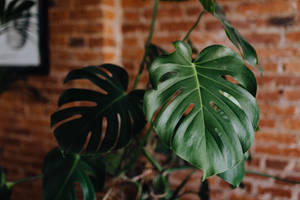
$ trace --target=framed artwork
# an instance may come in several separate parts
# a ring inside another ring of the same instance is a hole
[[[15,71],[29,73],[40,73],[44,74],[48,73],[49,66],[48,51],[48,8],[47,1],[43,0],[0,0],[0,69],[14,70]]]

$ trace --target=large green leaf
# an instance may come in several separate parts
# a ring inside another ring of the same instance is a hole
[[[59,106],[72,102],[78,102],[82,101],[95,103],[95,106],[76,106],[65,108],[54,113],[51,117],[51,126],[58,125],[54,130],[54,134],[61,148],[68,152],[79,152],[85,149],[86,153],[101,152],[105,152],[123,147],[128,144],[134,134],[138,133],[145,123],[142,107],[142,102],[144,90],[135,90],[128,93],[126,92],[128,84],[128,74],[124,69],[115,65],[105,64],[98,67],[93,66],[71,71],[66,78],[65,82],[80,79],[86,79],[90,81],[103,91],[98,91],[74,88],[66,90],[60,97],[59,102]],[[103,128],[106,128],[105,133]],[[86,147],[84,148],[86,142]]]
[[[74,183],[79,183],[83,193],[84,200],[96,200],[95,188],[89,176],[94,176],[99,182],[99,175],[100,173],[104,182],[104,178],[105,170],[104,165],[98,158],[98,164],[96,168],[94,164],[86,158],[82,158],[77,154],[72,154],[68,155],[62,154],[60,150],[57,148],[48,153],[46,157],[44,162],[43,173],[43,200],[75,200],[76,198],[74,187]]]
[[[237,53],[230,49],[219,45],[215,45],[208,47],[201,52],[193,63],[192,60],[192,54],[190,46],[183,42],[177,42],[175,51],[169,55],[159,57],[153,63],[150,69],[150,77],[154,88],[146,93],[144,99],[144,108],[147,120],[152,122],[157,133],[163,141],[181,157],[185,160],[202,169],[204,173],[204,179],[215,174],[219,174],[232,168],[240,162],[243,158],[244,153],[248,151],[254,139],[254,130],[256,129],[259,116],[259,110],[254,96],[256,95],[256,80],[254,75],[244,64],[242,59]],[[234,84],[224,79],[226,75],[233,77],[240,84]],[[187,113],[187,109],[191,106],[193,106],[192,110]]]

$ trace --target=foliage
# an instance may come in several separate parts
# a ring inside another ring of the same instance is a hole
[[[253,73],[244,65],[243,61],[237,53],[225,47],[216,45],[208,47],[201,52],[192,63],[192,51],[189,45],[183,42],[175,43],[176,51],[171,54],[157,58],[153,63],[150,69],[151,79],[154,89],[147,92],[144,99],[145,113],[148,121],[151,121],[155,112],[156,116],[153,120],[155,130],[162,140],[182,158],[203,170],[203,180],[208,177],[231,169],[244,159],[244,153],[248,151],[254,138],[254,130],[256,129],[258,120],[258,108],[255,100],[252,95],[256,95],[256,82]],[[230,75],[234,78],[239,81],[240,85],[235,85],[223,78],[226,75]],[[233,103],[225,94],[231,95],[235,100]],[[194,106],[187,114],[186,111],[190,106]]]
[[[255,50],[229,22],[220,6],[214,0],[199,0],[204,9],[183,40],[174,43],[175,51],[170,53],[158,46],[151,43],[159,0],[154,0],[154,8],[150,31],[145,47],[145,53],[132,89],[128,89],[129,76],[124,68],[111,64],[103,64],[99,66],[91,66],[69,72],[64,82],[88,80],[95,89],[72,88],[64,91],[58,101],[59,110],[51,115],[51,124],[59,147],[49,152],[44,161],[43,174],[43,199],[47,200],[76,199],[75,185],[80,184],[84,200],[96,200],[96,192],[106,191],[103,200],[115,195],[114,191],[119,192],[121,187],[134,192],[121,195],[130,195],[130,199],[162,199],[166,200],[179,199],[181,190],[196,170],[200,168],[203,172],[202,184],[197,195],[202,199],[209,199],[209,186],[206,178],[217,175],[235,187],[239,186],[245,174],[244,164],[253,141],[259,118],[259,109],[255,99],[257,87],[255,76],[244,62],[262,71]],[[194,59],[192,53],[197,52],[191,44],[189,36],[205,13],[215,16],[223,26],[229,40],[237,47],[241,55],[226,47],[219,45],[212,45],[202,50]],[[174,191],[168,181],[170,174],[185,169],[192,170]],[[1,1],[0,8],[2,23],[11,17],[8,11],[12,8],[19,11],[31,5],[30,0],[20,8],[9,5],[10,9],[5,7],[5,1]],[[137,90],[136,86],[145,67],[149,73],[150,81],[147,86],[147,90]],[[1,170],[0,198],[8,198],[12,184],[6,184],[4,174]],[[166,155],[164,160],[156,160],[154,155]],[[177,2],[188,0],[160,0]],[[228,77],[233,78],[236,82],[229,81]],[[17,11],[15,16],[22,16]],[[17,0],[10,4],[16,4]]]

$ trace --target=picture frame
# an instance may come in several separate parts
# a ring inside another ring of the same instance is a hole
[[[27,12],[29,17],[29,19],[26,17],[19,18],[15,21],[11,20],[12,21],[8,23],[14,23],[14,25],[8,27],[4,34],[0,34],[0,69],[17,72],[17,73],[36,74],[48,74],[49,70],[49,58],[48,35],[48,1],[42,0],[19,0],[20,2],[29,1],[34,3]],[[29,27],[25,33],[21,33],[20,29],[25,26]],[[5,0],[6,4],[6,8],[7,6],[13,0]],[[18,5],[14,6],[17,7]]]

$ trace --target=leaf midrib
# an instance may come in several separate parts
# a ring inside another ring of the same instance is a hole
[[[197,74],[198,74],[197,72],[196,65],[193,63],[191,63],[193,72],[194,74],[195,84],[196,82],[197,88],[196,86],[197,90],[198,96],[200,104],[200,112],[202,116],[202,126],[204,131],[205,131],[204,116],[203,110],[203,106],[201,94],[200,87],[201,87]]]

